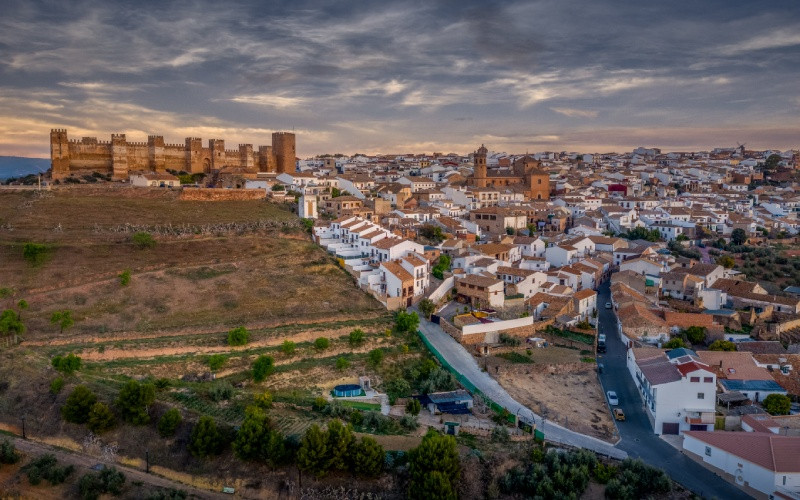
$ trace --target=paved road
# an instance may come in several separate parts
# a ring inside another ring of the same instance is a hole
[[[676,481],[698,494],[705,497],[713,496],[726,499],[751,498],[735,486],[698,464],[654,434],[640,395],[631,378],[626,365],[626,349],[617,333],[617,322],[615,314],[601,306],[599,316],[600,330],[607,335],[607,352],[598,356],[598,361],[605,366],[600,377],[605,391],[614,390],[617,394],[622,408],[626,416],[626,420],[617,424],[622,441],[616,445],[633,457],[637,457],[652,465],[662,468]],[[598,304],[610,303],[610,292],[608,282],[598,290]]]
[[[518,415],[525,420],[536,422],[538,429],[543,431],[547,440],[578,447],[590,449],[599,453],[621,459],[627,457],[626,453],[610,444],[595,438],[569,430],[559,425],[545,421],[531,410],[515,400],[500,386],[498,382],[480,368],[474,358],[464,347],[443,331],[439,325],[426,321],[423,316],[420,321],[420,329],[422,333],[452,367],[464,376],[488,397],[514,415]]]

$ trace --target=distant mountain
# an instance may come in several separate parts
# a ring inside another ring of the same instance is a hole
[[[0,156],[0,180],[8,179],[12,177],[20,177],[31,174],[43,173],[50,168],[50,159],[9,156]]]

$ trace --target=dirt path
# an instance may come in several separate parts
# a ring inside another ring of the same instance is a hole
[[[55,455],[60,462],[73,465],[77,468],[76,477],[91,471],[91,467],[101,462],[98,458],[69,451],[34,441],[17,438],[9,438],[16,448],[30,456],[35,456],[47,453]],[[139,481],[157,487],[169,489],[180,489],[199,498],[208,499],[230,499],[232,495],[203,490],[136,469],[117,464],[112,464],[119,470],[125,474],[127,482]]]

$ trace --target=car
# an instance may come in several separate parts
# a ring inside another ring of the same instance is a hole
[[[607,309],[611,309],[612,307],[612,306],[611,302],[606,302],[605,304],[605,308]]]
[[[625,415],[622,409],[618,408],[613,409],[613,413],[615,420],[620,421],[624,421],[625,419]]]
[[[615,406],[619,405],[619,401],[617,395],[615,391],[607,391],[607,396],[609,403],[610,406]]]

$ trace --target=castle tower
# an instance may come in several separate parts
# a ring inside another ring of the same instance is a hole
[[[474,154],[474,165],[473,182],[475,187],[486,187],[488,182],[487,177],[487,155],[488,151],[483,144]]]
[[[149,168],[154,171],[165,171],[165,158],[164,153],[165,145],[163,136],[148,136],[148,156]]]
[[[296,167],[295,133],[286,132],[276,132],[272,134],[272,145],[276,163],[276,171],[279,173],[286,173],[284,172],[295,173]]]
[[[216,139],[209,139],[209,152],[211,156],[211,170],[220,170],[226,166],[226,156],[224,140]]]
[[[199,138],[195,138],[187,137],[185,140],[185,153],[186,157],[185,166],[185,170],[191,173],[201,173],[205,172],[203,155],[202,140]]]
[[[127,179],[129,174],[128,153],[128,145],[125,134],[111,134],[112,152],[112,175],[113,179],[118,180]]]
[[[272,146],[259,146],[258,155],[258,172],[275,172],[276,167],[275,164],[275,159]]]
[[[68,138],[66,129],[51,129],[50,136],[51,168],[51,176],[53,180],[60,179],[67,177],[70,172],[70,159]]]
[[[250,144],[239,144],[240,167],[250,171],[254,170],[255,168],[253,153],[253,146]]]

